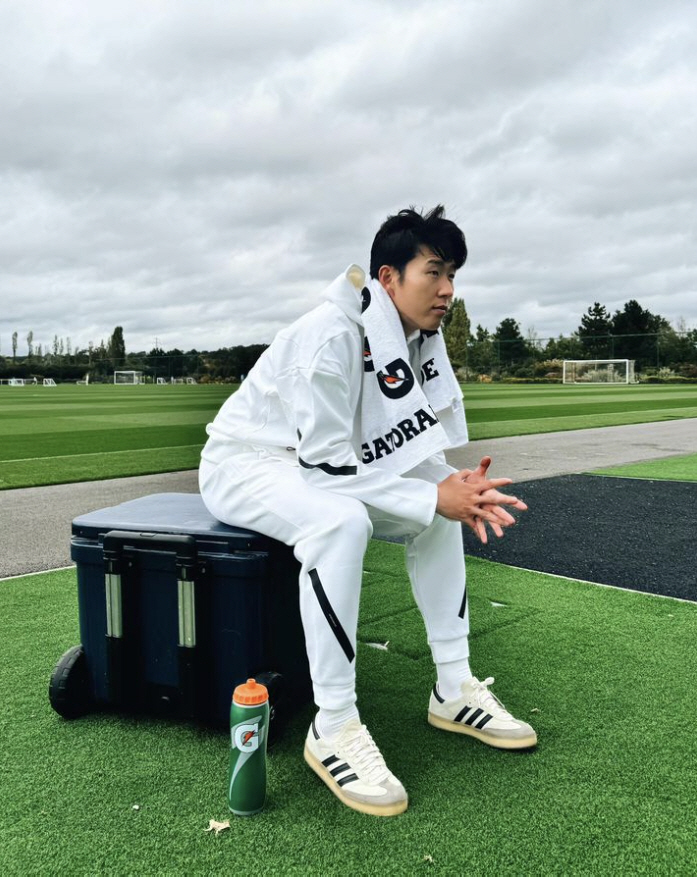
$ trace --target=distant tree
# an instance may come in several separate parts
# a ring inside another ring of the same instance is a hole
[[[229,380],[239,380],[247,375],[259,357],[268,345],[238,345],[230,348],[224,348],[209,354],[206,359],[211,377]]]
[[[491,335],[487,329],[478,324],[473,337],[471,337],[468,359],[468,365],[474,371],[480,374],[487,374],[492,371],[496,360],[496,355]]]
[[[639,367],[654,366],[659,364],[660,347],[658,341],[658,334],[660,330],[670,326],[667,320],[659,315],[652,314],[648,309],[644,309],[636,300],[629,300],[622,309],[615,312],[612,319],[612,328],[614,336],[622,336],[614,338],[614,354],[609,358],[623,358],[636,360]]]
[[[495,331],[493,337],[498,360],[503,367],[510,367],[514,365],[521,365],[530,357],[526,342],[522,335],[518,322],[512,318],[504,318]]]
[[[697,330],[688,330],[685,321],[681,318],[677,325],[677,330],[670,326],[664,326],[659,330],[657,342],[659,347],[659,365],[674,368],[679,368],[683,366],[697,364]]]
[[[591,359],[612,358],[610,354],[611,350],[610,346],[611,342],[610,335],[612,331],[612,321],[610,315],[605,306],[595,302],[582,317],[577,333],[583,347],[584,355]]]
[[[30,330],[27,336],[27,341],[28,357],[30,360],[33,356],[33,331]]]
[[[18,336],[17,330],[12,335],[12,356],[14,362],[16,359]]]
[[[537,332],[534,326],[530,326],[526,333],[526,343],[529,354],[534,360],[541,361],[543,358],[544,345]]]
[[[545,348],[544,353],[545,357],[550,360],[568,360],[581,359],[585,358],[585,351],[583,346],[577,335],[574,332],[571,336],[567,337],[560,335],[556,338],[549,339]]]
[[[54,357],[57,357],[59,352],[59,340],[57,335],[54,335],[53,343],[52,347],[53,349],[53,353]]]
[[[117,369],[124,364],[126,357],[126,349],[123,334],[123,328],[120,326],[116,326],[109,340],[107,347],[107,356],[111,359],[113,367]]]
[[[470,335],[470,321],[466,311],[464,300],[460,298],[455,298],[446,316],[447,323],[444,327],[443,334],[449,357],[451,362],[455,368],[466,366],[468,357],[468,346]]]

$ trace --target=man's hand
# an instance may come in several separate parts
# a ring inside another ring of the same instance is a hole
[[[491,457],[484,457],[475,471],[466,469],[453,474],[438,484],[438,495],[437,512],[445,517],[465,523],[483,543],[487,543],[486,522],[498,537],[503,537],[503,528],[515,524],[515,518],[501,506],[509,505],[520,510],[526,510],[528,506],[516,497],[500,493],[497,488],[513,483],[510,478],[487,479],[486,475],[491,462]]]

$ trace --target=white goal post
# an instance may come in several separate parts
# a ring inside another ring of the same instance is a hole
[[[591,383],[608,384],[627,384],[635,382],[635,361],[626,359],[616,359],[612,360],[563,360],[563,384]]]
[[[115,371],[113,376],[114,378],[114,384],[129,385],[143,384],[143,371],[127,370],[122,370],[120,371]]]

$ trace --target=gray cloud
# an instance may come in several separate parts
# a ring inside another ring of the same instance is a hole
[[[200,2],[196,4],[29,2],[0,10],[7,47],[0,70],[0,328],[0,352],[8,353],[12,330],[47,345],[56,333],[83,347],[123,325],[128,349],[150,349],[156,336],[165,347],[206,348],[271,340],[275,331],[313,305],[327,282],[353,260],[366,264],[373,233],[387,214],[411,203],[428,207],[442,200],[467,234],[471,257],[457,281],[473,321],[492,328],[507,315],[544,337],[573,331],[591,302],[602,301],[613,311],[632,297],[669,319],[697,326],[695,222],[697,194],[696,9],[688,0],[596,2],[443,0],[429,2],[287,3]]]

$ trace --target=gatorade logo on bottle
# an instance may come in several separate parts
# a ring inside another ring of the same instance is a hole
[[[253,721],[239,724],[233,728],[233,746],[239,750],[245,752],[252,752],[257,750],[259,746],[259,721]]]

